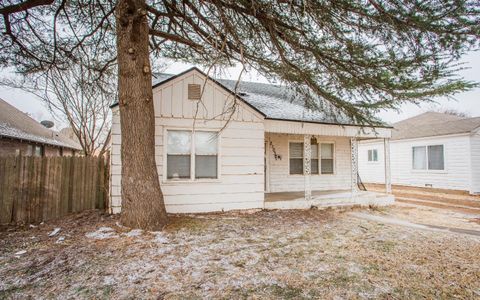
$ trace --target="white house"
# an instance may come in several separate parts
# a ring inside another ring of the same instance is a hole
[[[393,184],[399,185],[460,190],[468,191],[473,194],[480,193],[480,118],[465,118],[448,114],[428,112],[394,124],[391,142],[391,167],[392,171],[391,180]],[[362,181],[368,183],[384,183],[384,163],[382,159],[384,155],[384,150],[382,142],[378,140],[369,140],[359,142],[359,171]]]
[[[154,81],[153,92],[156,121],[156,162],[167,211],[172,213],[222,211],[237,209],[278,208],[309,208],[313,206],[387,204],[394,200],[391,195],[360,191],[357,184],[357,141],[365,138],[380,137],[388,140],[391,135],[391,127],[361,128],[344,118],[339,122],[318,111],[309,111],[293,93],[282,86],[241,81],[236,98],[234,93],[236,81],[211,79],[195,67],[177,75],[160,74]],[[111,209],[115,214],[121,210],[121,167],[120,150],[121,145],[119,105],[113,105],[111,172]]]

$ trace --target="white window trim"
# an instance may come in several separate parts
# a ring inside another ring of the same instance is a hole
[[[310,176],[331,176],[336,175],[337,168],[336,167],[337,160],[336,155],[336,145],[335,141],[325,140],[321,140],[316,137],[317,139],[317,144],[319,145],[318,150],[318,167],[319,173],[317,174],[310,174]],[[321,146],[322,142],[324,144],[333,144],[333,173],[326,174],[322,174],[321,171]],[[303,170],[303,174],[290,174],[290,143],[304,143],[303,139],[288,139],[287,149],[288,159],[288,176],[296,177],[301,176],[305,176],[305,170]]]
[[[220,129],[212,128],[196,128],[193,131],[192,127],[164,127],[163,134],[163,151],[162,155],[163,159],[162,166],[162,184],[171,185],[179,183],[200,183],[204,182],[208,183],[221,182],[221,155],[220,151],[221,147],[221,134]],[[168,145],[168,131],[189,131],[191,132],[190,167],[190,179],[167,179],[167,157],[168,153],[167,149]],[[195,178],[195,155],[194,151],[195,147],[195,140],[194,131],[202,131],[215,132],[219,133],[217,139],[217,178],[201,178],[199,179]]]
[[[447,169],[446,150],[445,144],[441,143],[429,143],[425,144],[415,144],[411,145],[410,150],[410,162],[411,172],[414,173],[430,173],[443,174],[448,173]],[[444,169],[442,170],[437,170],[429,169],[428,166],[428,146],[443,146],[443,151]],[[413,148],[416,147],[425,147],[426,155],[426,169],[414,169],[413,166]]]

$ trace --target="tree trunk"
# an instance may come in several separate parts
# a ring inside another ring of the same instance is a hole
[[[151,230],[161,229],[167,222],[167,216],[155,162],[155,144],[154,140],[155,128],[155,123],[149,54],[149,29],[146,15],[145,0],[118,0],[116,11],[117,21],[116,25],[117,39],[118,82],[121,125],[122,194],[122,208],[121,221],[126,226]]]

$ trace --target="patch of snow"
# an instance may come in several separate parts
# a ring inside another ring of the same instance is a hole
[[[103,278],[104,284],[105,285],[112,285],[116,283],[116,281],[114,277],[112,276],[106,276]]]
[[[56,244],[63,243],[63,242],[65,239],[65,237],[63,236],[61,236],[57,239]]]
[[[142,235],[143,234],[143,230],[139,229],[134,229],[126,233],[123,233],[124,236],[131,237],[137,237]]]
[[[61,228],[54,228],[54,230],[47,236],[52,237],[56,235],[60,232]]]
[[[14,254],[18,256],[20,255],[22,255],[28,252],[26,250],[22,250],[17,252]]]
[[[109,227],[100,227],[97,231],[88,233],[85,235],[87,238],[98,239],[103,239],[118,238],[119,236],[113,228]]]
[[[169,242],[168,238],[164,236],[164,234],[160,232],[155,232],[155,242],[163,244],[168,244]]]

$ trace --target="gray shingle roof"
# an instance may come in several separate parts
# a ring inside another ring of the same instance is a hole
[[[61,135],[56,132],[45,127],[21,111],[1,99],[0,100],[0,136],[17,139],[25,140],[34,142],[79,150],[82,148],[74,141]]]
[[[480,126],[480,117],[469,118],[465,118],[448,114],[433,112],[427,112],[416,116],[393,124],[394,128],[392,131],[392,139],[395,140],[416,138],[466,133],[470,132]]]
[[[314,110],[307,108],[302,97],[286,87],[279,85],[254,82],[240,81],[237,93],[244,101],[261,113],[268,119],[284,120],[289,121],[297,121],[319,123],[341,125],[357,125],[354,121],[343,114],[332,106],[325,104],[323,110]],[[161,73],[155,74],[152,83],[154,87],[179,75]],[[236,80],[218,79],[212,79],[224,87],[231,92],[235,92]],[[379,127],[387,125],[379,123]]]

